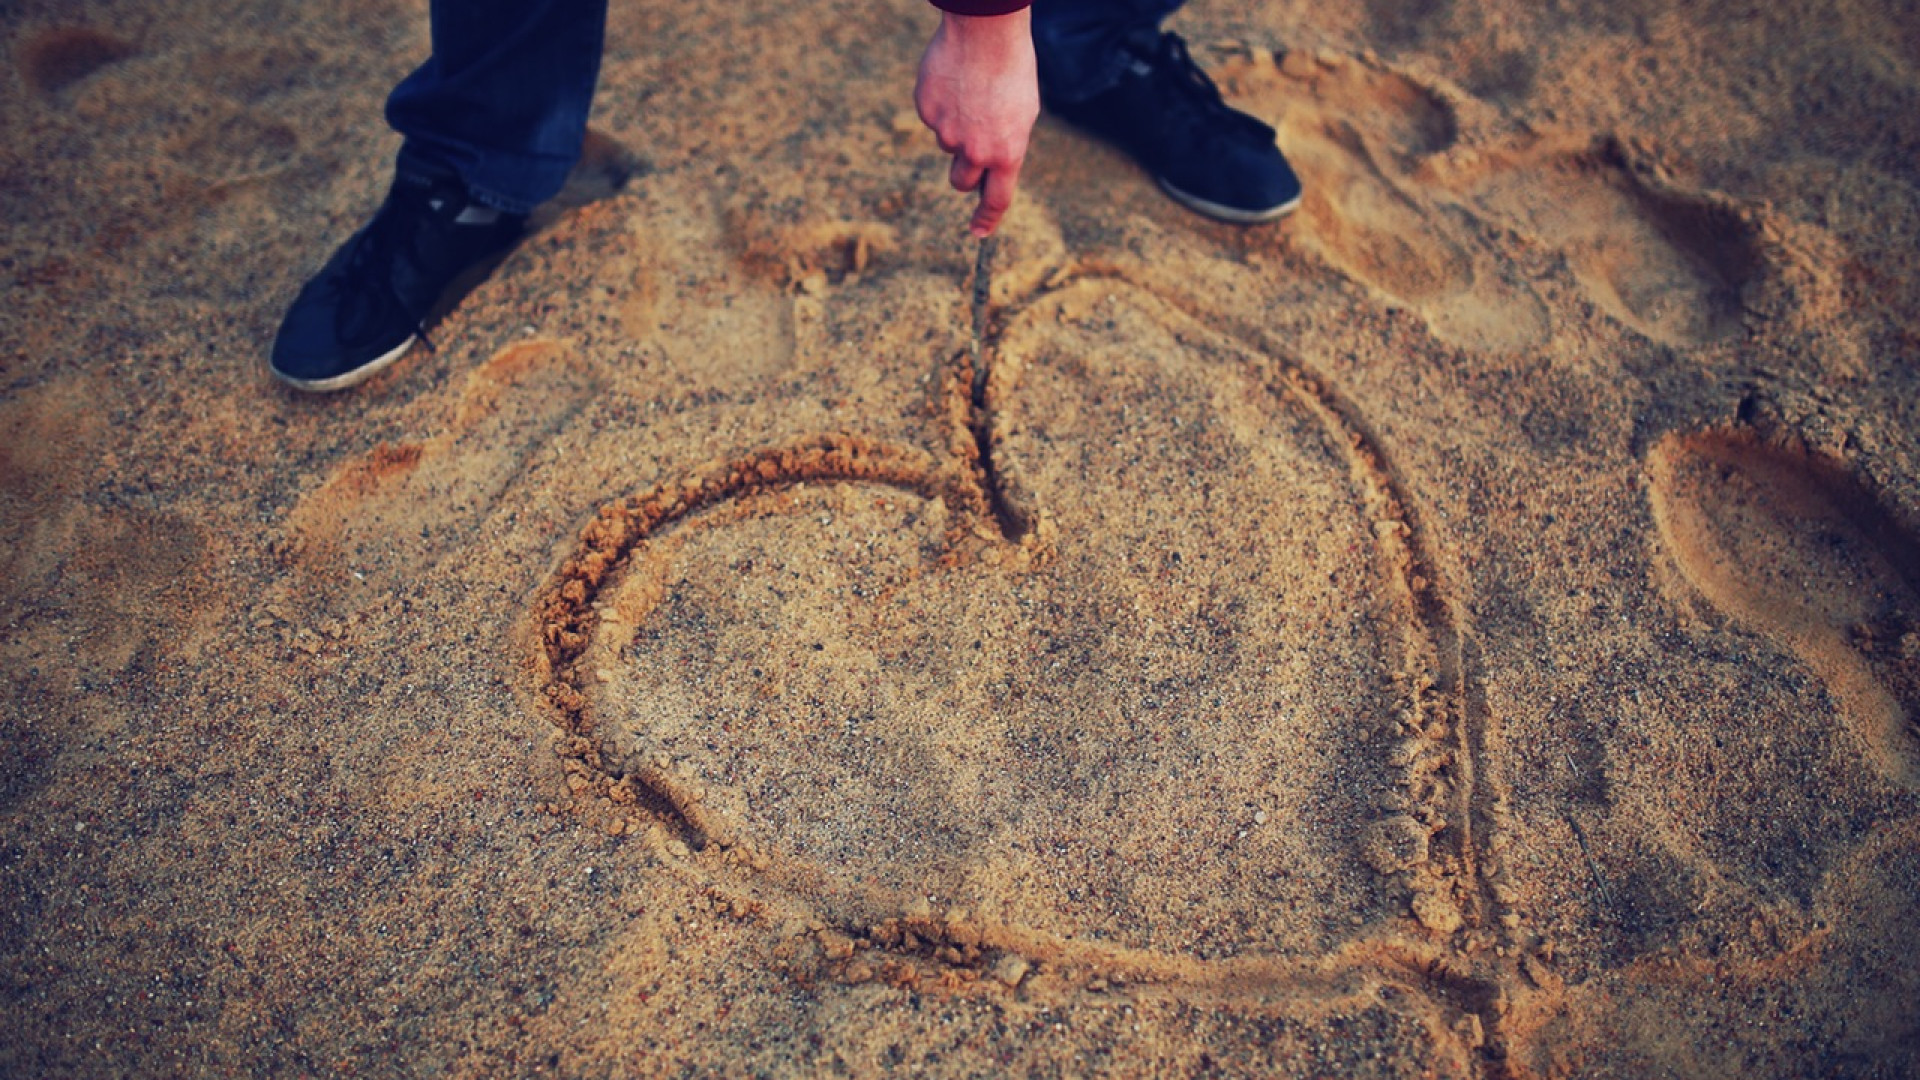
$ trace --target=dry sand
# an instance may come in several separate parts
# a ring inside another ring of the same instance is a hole
[[[1045,121],[993,275],[987,407],[968,403],[965,209],[907,98],[931,12],[921,4],[616,4],[589,160],[542,228],[400,365],[350,395],[314,400],[278,389],[261,362],[284,303],[381,196],[394,141],[377,120],[383,93],[425,50],[424,5],[15,0],[3,9],[0,455],[0,1073],[7,1075],[551,1075],[1916,1076],[1920,1061],[1920,8],[1904,0],[1783,5],[1460,2],[1241,5],[1199,0],[1176,22],[1237,103],[1274,121],[1310,192],[1285,224],[1231,229],[1184,214],[1113,153]]]

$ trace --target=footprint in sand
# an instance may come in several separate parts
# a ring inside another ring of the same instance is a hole
[[[1539,136],[1508,147],[1456,147],[1456,117],[1447,95],[1374,63],[1332,53],[1288,55],[1281,65],[1237,58],[1223,67],[1223,78],[1236,93],[1275,98],[1266,111],[1284,115],[1279,138],[1305,181],[1302,238],[1344,273],[1421,312],[1439,338],[1464,347],[1514,351],[1539,346],[1552,330],[1546,307],[1506,258],[1477,237],[1491,221],[1566,257],[1575,279],[1605,312],[1656,341],[1682,346],[1716,342],[1740,332],[1744,313],[1742,291],[1764,268],[1755,229],[1726,201],[1672,189],[1610,139]]]
[[[163,150],[167,158],[178,163],[183,170],[211,182],[237,182],[270,175],[284,169],[300,150],[301,140],[292,127],[271,117],[235,109],[220,118],[203,123],[190,133],[169,142]]]
[[[113,447],[100,405],[102,390],[92,379],[62,377],[0,403],[0,582],[0,618],[8,624],[7,651],[0,659],[10,670],[25,671],[56,655],[65,663],[78,639],[89,642],[84,659],[109,672],[122,672],[142,656],[176,654],[196,648],[225,608],[225,601],[209,583],[209,566],[222,545],[197,522],[162,505],[140,505],[125,497],[105,498],[98,489]]]
[[[595,393],[596,383],[588,368],[558,342],[538,340],[513,344],[470,373],[446,431],[423,441],[381,445],[340,467],[324,486],[302,500],[288,517],[287,534],[307,565],[340,575],[351,573],[377,587],[392,587],[425,571],[434,551],[459,550],[465,540],[482,534],[495,508],[553,434],[563,427]]]
[[[546,695],[613,802],[669,806],[695,834],[741,856],[803,907],[846,929],[904,916],[962,960],[984,939],[1057,957],[1084,950],[1161,965],[1320,953],[1379,924],[1410,925],[1406,888],[1421,923],[1445,933],[1461,925],[1443,880],[1448,785],[1463,783],[1444,746],[1421,727],[1434,653],[1423,648],[1399,523],[1356,479],[1353,442],[1255,358],[1123,282],[1074,282],[1023,310],[1000,336],[994,393],[1019,392],[999,418],[994,449],[1034,531],[1028,544],[999,541],[965,468],[941,468],[931,455],[836,437],[765,454],[604,508],[538,610]]]
[[[1634,163],[1616,141],[1539,138],[1519,147],[1485,152],[1442,171],[1441,182],[1467,193],[1491,217],[1564,252],[1577,279],[1600,307],[1618,320],[1659,342],[1679,346],[1711,343],[1739,333],[1744,315],[1742,291],[1763,269],[1755,229],[1730,205],[1707,196],[1677,192]]]
[[[1823,678],[1839,712],[1880,772],[1897,783],[1920,784],[1920,539],[1895,521],[1841,463],[1800,448],[1776,444],[1747,431],[1713,431],[1668,437],[1649,454],[1650,490],[1659,531],[1685,578],[1714,604],[1751,629],[1782,641]]]
[[[53,97],[103,68],[137,55],[138,50],[134,44],[102,31],[86,27],[67,27],[46,30],[32,36],[17,49],[19,68],[29,86],[44,96]]]
[[[1221,78],[1236,94],[1254,98],[1256,111],[1282,116],[1278,139],[1304,180],[1300,237],[1336,268],[1399,303],[1420,311],[1438,337],[1459,346],[1503,351],[1533,348],[1545,342],[1551,328],[1546,308],[1524,281],[1474,236],[1475,222],[1412,178],[1424,161],[1454,145],[1457,133],[1453,110],[1442,95],[1408,77],[1359,58],[1324,52],[1314,56],[1290,53],[1278,67],[1258,59],[1228,61]]]
[[[570,172],[562,189],[556,196],[536,209],[529,222],[530,229],[537,231],[549,228],[570,211],[611,198],[624,191],[629,183],[651,171],[651,165],[617,138],[597,128],[589,127],[584,137],[580,157]]]
[[[308,41],[270,38],[246,44],[207,44],[186,58],[188,80],[227,99],[248,106],[260,106],[310,85],[313,71],[325,62],[321,51]]]

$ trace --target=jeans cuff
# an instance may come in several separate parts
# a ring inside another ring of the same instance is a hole
[[[534,203],[501,192],[482,182],[476,182],[457,164],[414,140],[407,140],[396,158],[396,173],[435,179],[456,179],[466,188],[468,196],[475,203],[510,215],[525,216],[534,209]]]

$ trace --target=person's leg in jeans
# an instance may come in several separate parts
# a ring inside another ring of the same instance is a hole
[[[404,354],[450,285],[511,246],[520,236],[527,212],[559,191],[581,151],[603,47],[606,0],[432,0],[432,56],[393,91],[387,103],[388,121],[404,138],[391,191],[372,221],[344,245],[292,303],[275,343],[270,366],[276,376],[301,389],[326,393],[362,382]]]
[[[1042,99],[1049,111],[1113,143],[1133,156],[1173,197],[1194,210],[1219,219],[1243,223],[1272,220],[1298,205],[1301,186],[1276,145],[1272,128],[1226,105],[1211,80],[1193,63],[1180,37],[1160,30],[1161,22],[1181,6],[1182,0],[1035,0],[1032,20]]]
[[[1043,98],[1049,105],[1078,103],[1113,87],[1129,65],[1128,50],[1152,49],[1159,39],[1161,23],[1182,6],[1185,0],[1036,0],[1033,10],[1033,32]]]
[[[393,91],[385,107],[389,124],[406,139],[399,157],[400,172],[452,169],[481,205],[523,215],[558,192],[580,153],[603,50],[607,0],[432,0],[432,56]]]

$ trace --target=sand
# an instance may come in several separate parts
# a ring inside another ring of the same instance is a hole
[[[984,405],[970,400],[967,208],[908,103],[924,5],[616,4],[588,158],[536,232],[403,362],[352,393],[316,400],[277,387],[262,362],[284,304],[382,196],[395,140],[377,120],[384,91],[426,52],[424,5],[19,0],[3,11],[0,321],[0,1075],[1892,1077],[1920,1067],[1920,9],[1902,2],[1780,5],[1195,3],[1174,22],[1236,103],[1273,121],[1309,192],[1287,222],[1242,230],[1182,212],[1116,154],[1044,120],[991,276]]]

